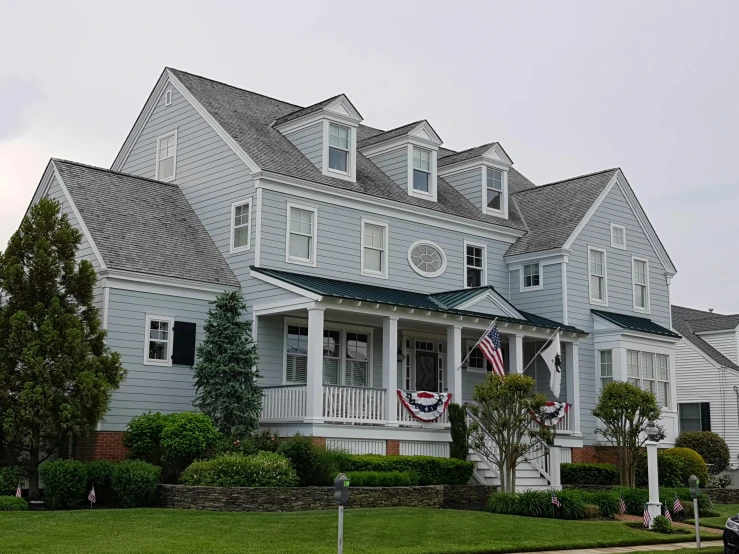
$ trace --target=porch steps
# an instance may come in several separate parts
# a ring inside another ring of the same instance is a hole
[[[544,490],[549,488],[549,483],[532,464],[524,460],[518,465],[516,473],[516,487],[517,491],[530,490]],[[479,483],[491,486],[500,486],[500,481],[497,476],[497,472],[492,469],[486,459],[482,458],[476,451],[471,450],[468,455],[468,460],[475,463],[475,468],[473,476],[474,480]]]

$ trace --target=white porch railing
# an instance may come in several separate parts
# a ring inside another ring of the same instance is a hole
[[[306,417],[306,407],[307,387],[304,385],[285,385],[283,386],[263,387],[263,396],[261,420],[282,421],[299,421]]]
[[[415,427],[438,428],[445,428],[449,427],[448,410],[446,410],[437,420],[429,422],[419,420],[413,416],[400,400],[397,401],[397,417],[399,425],[403,427]]]
[[[342,386],[324,385],[323,390],[323,416],[326,421],[372,424],[385,424],[384,413],[386,390],[384,389]]]
[[[572,432],[570,425],[571,420],[570,415],[569,409],[556,425],[556,433],[559,434],[561,433],[568,434]],[[572,406],[569,407],[572,409]]]

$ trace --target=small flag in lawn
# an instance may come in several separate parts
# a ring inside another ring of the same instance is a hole
[[[21,498],[22,496],[21,488],[20,483],[19,483],[16,490],[15,495],[17,498]]]
[[[96,495],[94,487],[94,484],[89,494],[88,495],[88,500],[92,503],[96,503]]]
[[[620,495],[619,506],[621,516],[622,515],[626,513],[626,505],[622,495],[621,497]]]
[[[554,493],[552,493],[552,498],[551,503],[559,508],[561,508],[561,503],[558,499]]]
[[[643,516],[644,526],[645,528],[649,528],[652,520],[651,516],[648,510],[648,506],[645,502],[644,507]]]
[[[675,493],[673,507],[673,513],[677,513],[684,510],[684,509],[677,495]]]
[[[671,523],[673,522],[670,511],[669,510],[667,507],[666,503],[665,505],[665,516]]]

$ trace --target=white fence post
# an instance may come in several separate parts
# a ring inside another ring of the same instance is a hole
[[[554,490],[562,490],[561,477],[561,467],[562,454],[560,446],[550,445],[549,450],[550,463],[549,465],[550,487]]]

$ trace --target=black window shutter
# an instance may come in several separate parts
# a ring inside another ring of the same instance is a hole
[[[193,366],[195,359],[196,323],[174,321],[174,327],[173,349],[172,360],[173,364]]]
[[[710,403],[700,403],[701,413],[701,427],[703,431],[711,431],[710,408]]]

